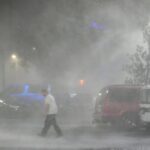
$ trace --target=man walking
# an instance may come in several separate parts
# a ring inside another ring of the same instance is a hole
[[[58,136],[62,136],[62,132],[60,128],[57,123],[56,119],[57,111],[58,113],[58,108],[54,97],[50,94],[49,93],[47,89],[43,89],[42,92],[42,93],[45,98],[45,110],[46,116],[45,123],[40,135],[42,136],[46,136],[48,131],[51,126],[53,126]]]

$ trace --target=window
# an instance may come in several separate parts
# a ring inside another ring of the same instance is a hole
[[[109,92],[110,98],[111,100],[118,101],[128,101],[131,102],[129,101],[139,100],[139,90],[135,89],[127,88],[112,88]]]

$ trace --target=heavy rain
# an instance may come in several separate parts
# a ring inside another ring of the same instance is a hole
[[[90,150],[107,149],[111,150],[146,149],[150,149],[150,94],[150,21],[150,0],[44,0],[0,0],[0,106],[0,149],[41,149],[85,149]],[[54,126],[46,132],[50,125]]]

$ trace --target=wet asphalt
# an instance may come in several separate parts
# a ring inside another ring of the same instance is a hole
[[[52,127],[47,136],[43,138],[43,137],[38,136],[39,131],[40,132],[43,125],[42,119],[37,121],[29,120],[25,120],[5,119],[1,119],[0,130],[0,149],[27,150],[38,149],[42,150],[47,149],[74,149],[94,150],[103,149],[110,149],[114,150],[114,149],[118,150],[139,149],[145,150],[150,149],[150,131],[144,129],[127,131],[119,129],[106,125],[96,126],[91,123],[87,124],[79,124],[81,123],[73,124],[67,124],[59,123],[63,131],[63,136],[58,138],[55,133]]]

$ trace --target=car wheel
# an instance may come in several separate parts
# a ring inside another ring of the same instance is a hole
[[[138,127],[138,116],[134,114],[128,113],[130,114],[127,114],[123,115],[120,121],[122,122],[120,122],[121,128],[122,128],[126,130],[130,130],[135,129]]]

